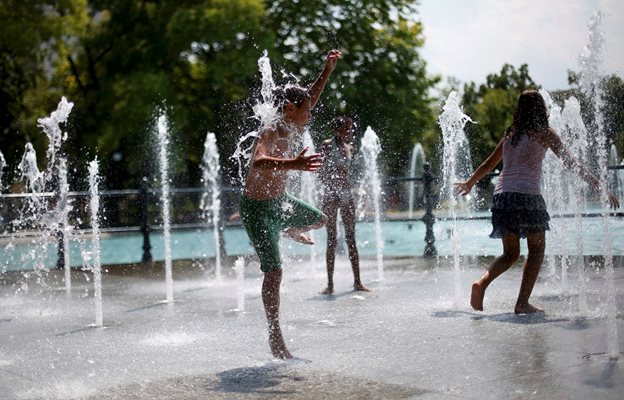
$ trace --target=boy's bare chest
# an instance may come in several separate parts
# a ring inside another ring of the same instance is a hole
[[[268,151],[270,156],[282,158],[287,156],[290,152],[290,139],[286,136],[274,136],[269,142],[267,146]]]

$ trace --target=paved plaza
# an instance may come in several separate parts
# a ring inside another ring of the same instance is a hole
[[[577,278],[571,271],[565,289],[544,270],[534,292],[534,303],[547,309],[544,315],[519,316],[512,314],[520,278],[520,268],[514,268],[493,283],[485,297],[485,312],[473,312],[468,303],[469,284],[481,274],[489,259],[462,258],[461,293],[456,293],[450,259],[425,261],[421,258],[385,259],[383,279],[379,282],[375,259],[363,261],[363,280],[374,290],[369,293],[352,293],[350,268],[344,258],[337,264],[335,296],[318,295],[325,282],[323,263],[292,260],[285,267],[280,318],[287,344],[296,359],[288,361],[273,360],[268,347],[265,319],[260,296],[261,278],[257,264],[248,260],[243,311],[233,273],[228,273],[220,283],[214,281],[209,267],[205,272],[190,263],[174,264],[174,304],[164,304],[165,286],[160,263],[151,268],[107,267],[103,277],[103,304],[104,328],[95,328],[92,275],[76,270],[70,297],[63,288],[62,271],[25,278],[18,272],[0,276],[0,399],[463,399],[621,399],[624,392],[624,354],[617,361],[608,358],[604,271],[588,265],[588,311],[579,312]],[[616,260],[619,348],[624,349],[623,309],[624,266]],[[234,260],[226,259],[224,270],[228,272]]]

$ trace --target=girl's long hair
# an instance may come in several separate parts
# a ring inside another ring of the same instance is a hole
[[[516,146],[521,136],[532,130],[543,130],[549,128],[548,111],[544,100],[537,90],[524,90],[519,97],[517,105],[513,115],[513,121],[511,125],[507,130],[507,134],[513,133],[511,145]]]

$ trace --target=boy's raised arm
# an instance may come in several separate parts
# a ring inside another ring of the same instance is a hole
[[[325,86],[329,77],[335,68],[338,58],[340,58],[342,54],[339,50],[331,50],[327,56],[325,67],[319,76],[316,80],[310,87],[308,90],[308,95],[309,93],[311,99],[310,102],[312,108],[316,105]]]

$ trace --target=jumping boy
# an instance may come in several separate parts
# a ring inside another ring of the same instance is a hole
[[[278,89],[274,92],[276,105],[281,113],[281,119],[274,127],[268,128],[259,134],[250,160],[248,173],[241,199],[240,210],[241,219],[259,258],[264,276],[262,291],[262,298],[268,322],[269,334],[269,343],[273,356],[284,359],[293,357],[285,346],[279,323],[280,286],[282,275],[282,265],[279,244],[280,234],[298,242],[306,244],[314,244],[305,232],[323,227],[327,218],[321,211],[285,192],[288,170],[316,171],[322,166],[323,158],[319,153],[306,155],[308,148],[304,148],[295,158],[288,158],[289,143],[291,135],[300,133],[311,117],[310,110],[316,105],[321,93],[341,54],[339,50],[331,50],[327,56],[324,69],[309,89],[293,86]]]

